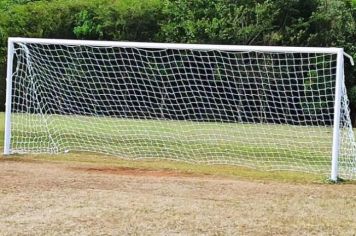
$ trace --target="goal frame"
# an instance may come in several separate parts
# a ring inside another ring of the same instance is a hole
[[[338,179],[338,162],[340,143],[339,144],[340,126],[341,98],[342,98],[342,86],[344,79],[344,55],[350,58],[352,65],[353,63],[352,59],[349,55],[345,54],[343,48],[329,47],[295,47],[273,46],[255,46],[233,45],[196,44],[159,43],[133,42],[109,41],[74,40],[32,38],[10,37],[8,40],[7,63],[6,92],[5,117],[4,150],[4,155],[11,155],[11,129],[12,89],[13,63],[15,51],[14,43],[32,43],[48,45],[55,45],[53,44],[72,46],[82,46],[113,47],[130,48],[134,47],[138,48],[155,49],[176,49],[199,50],[216,50],[242,52],[249,52],[253,51],[258,52],[285,53],[329,53],[337,55],[334,110],[333,129],[331,168],[330,179],[336,182]]]

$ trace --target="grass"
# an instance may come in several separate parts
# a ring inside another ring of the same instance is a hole
[[[311,177],[312,181],[320,180],[320,176],[327,178],[330,172],[332,131],[331,127],[315,127],[283,125],[221,123],[162,120],[121,119],[106,117],[68,116],[54,115],[46,116],[23,114],[12,115],[13,127],[13,149],[30,151],[34,153],[43,152],[55,152],[59,151],[60,155],[53,156],[56,160],[67,161],[75,160],[81,162],[94,162],[98,164],[106,160],[108,165],[121,165],[128,166],[133,165],[139,168],[151,168],[178,169],[184,172],[195,172],[205,174],[219,173],[223,175],[239,175],[247,178],[251,175],[260,179],[282,179],[296,181],[296,176],[301,176],[301,182]],[[0,142],[3,143],[4,121],[4,114],[0,112]],[[342,176],[344,175],[343,169],[348,163],[342,159],[339,164]],[[42,161],[50,157],[47,155],[33,155]],[[30,159],[29,155],[21,156]],[[218,168],[210,164],[220,165]],[[200,163],[194,166],[190,163]]]
[[[289,180],[298,182],[298,178],[302,181],[310,180],[320,182],[322,175],[325,180],[330,170],[331,142],[331,128],[279,125],[218,123],[208,122],[189,122],[185,121],[117,119],[106,117],[97,118],[81,116],[62,116],[58,115],[46,116],[20,114],[12,116],[14,129],[13,136],[15,149],[29,149],[36,147],[33,152],[42,151],[46,152],[59,151],[63,154],[53,156],[43,155],[25,155],[26,160],[49,160],[60,162],[73,161],[107,165],[123,166],[154,169],[171,169],[183,172],[202,174],[216,174],[248,178]],[[0,112],[0,142],[3,143],[3,134],[4,114]],[[199,165],[193,165],[189,163],[199,163]],[[260,170],[270,170],[269,172]],[[300,172],[312,173],[306,174]]]

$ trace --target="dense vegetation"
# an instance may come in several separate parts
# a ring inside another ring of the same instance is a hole
[[[0,110],[4,110],[6,45],[7,37],[12,36],[58,38],[69,38],[144,41],[206,43],[265,45],[322,46],[333,46],[342,47],[356,59],[356,47],[354,43],[356,38],[356,0],[263,0],[197,0],[193,1],[185,0],[74,0],[0,0],[0,71],[1,75],[0,92]],[[354,123],[356,116],[356,69],[351,67],[347,59],[347,83]]]

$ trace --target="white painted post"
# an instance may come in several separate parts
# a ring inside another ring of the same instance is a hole
[[[340,143],[340,120],[341,106],[342,86],[344,79],[344,54],[343,49],[339,49],[337,56],[336,74],[335,95],[334,111],[333,134],[332,156],[331,171],[331,180],[337,182],[338,176],[338,162]]]
[[[307,47],[294,47],[272,46],[254,46],[232,45],[223,45],[201,44],[187,44],[165,43],[155,43],[133,42],[104,41],[78,40],[49,39],[37,38],[17,38],[15,37],[10,40],[15,43],[32,43],[48,45],[58,44],[62,45],[81,46],[113,47],[132,48],[138,48],[161,49],[171,49],[208,50],[236,51],[248,52],[249,51],[259,52],[263,52],[300,53],[338,53],[339,48]]]
[[[14,44],[10,37],[8,40],[8,45],[7,64],[7,68],[6,89],[6,98],[5,123],[5,127],[4,148],[4,155],[8,155],[12,152],[10,151],[11,139],[11,112],[12,92],[12,84],[13,66],[14,46]]]

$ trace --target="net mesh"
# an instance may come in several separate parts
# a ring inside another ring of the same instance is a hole
[[[170,49],[147,49],[139,48],[51,45],[31,43],[16,43],[13,75],[11,149],[12,153],[60,153],[70,151],[105,153],[128,159],[152,158],[204,163],[239,165],[268,170],[285,170],[315,172],[329,174],[331,166],[331,161],[337,54],[309,53],[284,53],[249,51],[239,52],[212,50]],[[346,90],[343,84],[341,110],[339,164],[341,177],[355,178],[355,143],[349,113]]]

